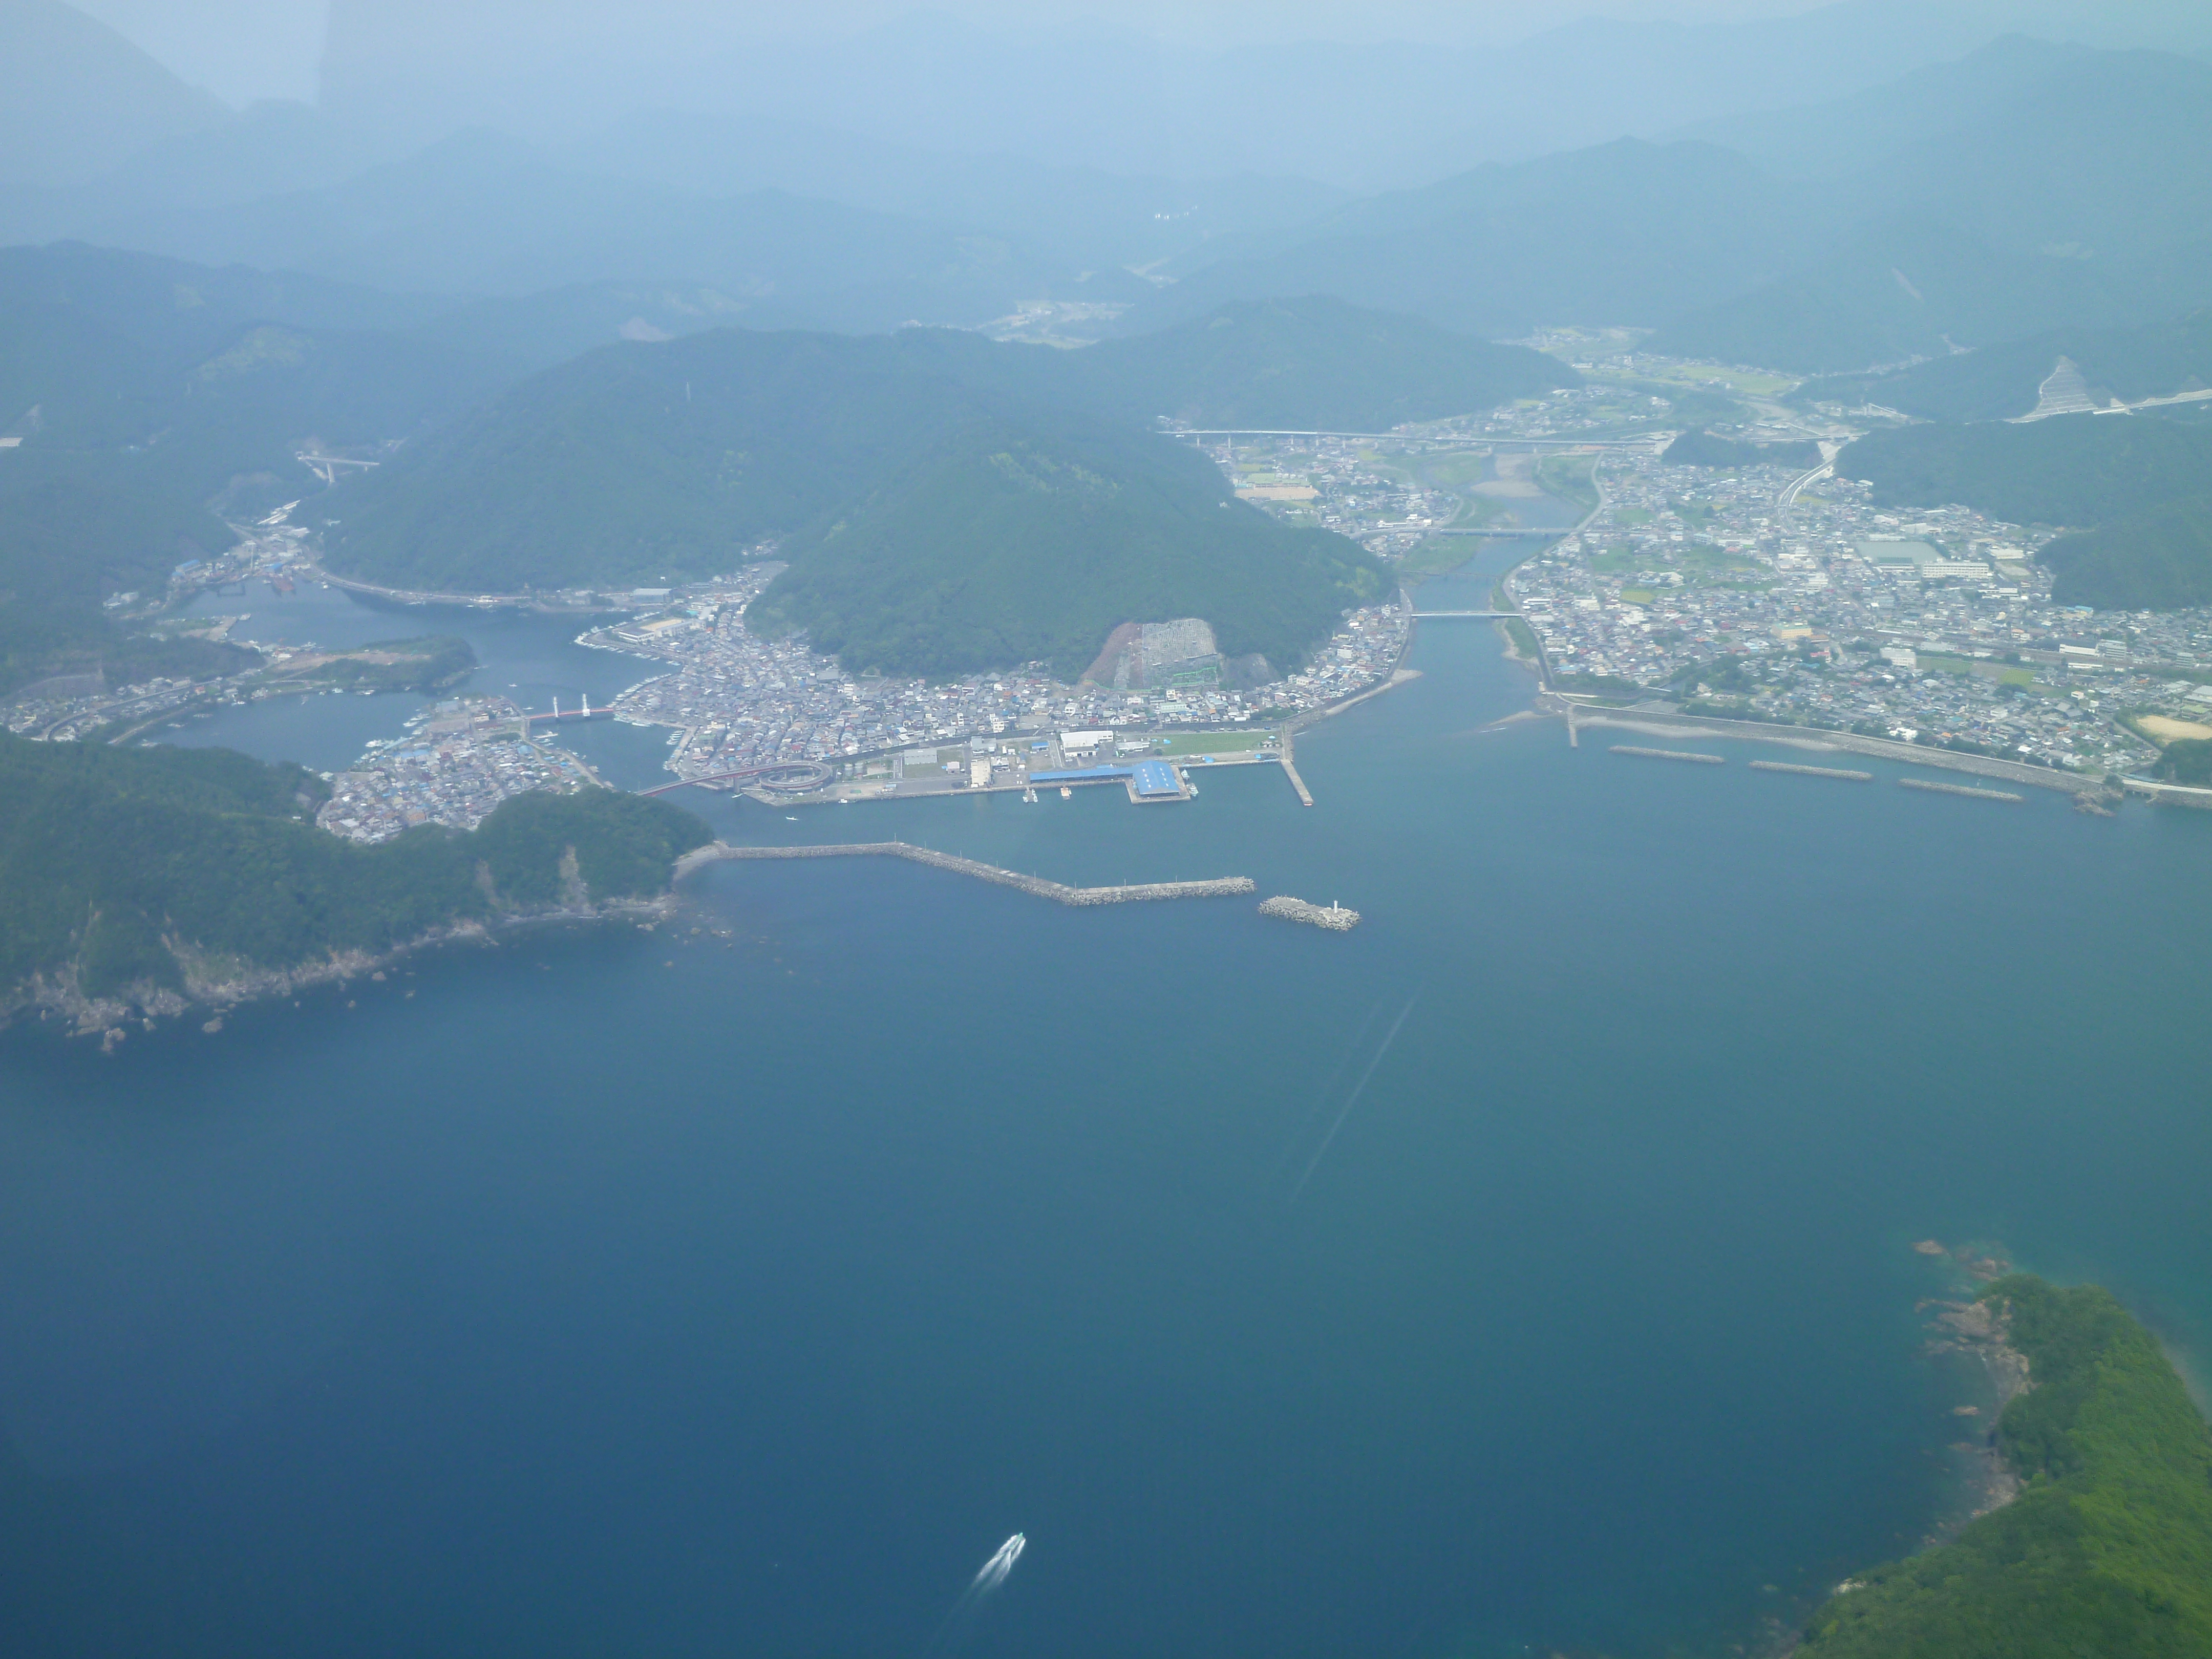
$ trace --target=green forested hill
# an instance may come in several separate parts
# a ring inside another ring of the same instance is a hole
[[[1705,429],[1685,432],[1670,443],[1662,458],[1665,464],[1727,468],[1765,465],[1810,467],[1820,465],[1820,446],[1813,441],[1757,443],[1721,438]]]
[[[2164,420],[2078,415],[2023,424],[1917,425],[1875,432],[1847,447],[1836,459],[1839,474],[1871,483],[1877,504],[1923,507],[1957,501],[2016,523],[2082,526],[2104,523],[2166,501],[2202,493],[2212,466],[2212,428]]]
[[[1495,343],[1413,317],[1361,308],[1328,295],[1225,303],[1206,315],[1149,334],[1109,340],[1076,354],[1065,365],[1074,392],[1093,410],[1142,422],[1163,416],[1192,427],[1371,431],[1473,412],[1582,383],[1578,374],[1558,360],[1525,347]]]
[[[97,471],[64,469],[25,475],[12,455],[0,457],[0,695],[46,675],[102,669],[114,684],[157,676],[197,676],[248,665],[254,659],[242,650],[197,641],[159,641],[118,629],[101,609],[104,595],[124,592],[161,593],[174,565],[230,544],[230,531],[205,509],[172,494],[121,483]]]
[[[2212,1434],[2154,1340],[2109,1293],[2091,1285],[2063,1290],[2022,1274],[1992,1284],[1981,1298],[2009,1311],[2009,1341],[2030,1361],[2032,1388],[2009,1402],[1998,1423],[1998,1446],[2027,1488],[2014,1502],[1971,1523],[1953,1543],[1857,1576],[1858,1584],[1833,1596],[1810,1621],[1803,1651],[1812,1659],[2196,1659],[2212,1652]]]
[[[320,504],[331,562],[346,573],[410,587],[485,590],[684,580],[726,571],[772,538],[792,566],[764,609],[860,665],[946,673],[1047,657],[1079,668],[1118,623],[1202,614],[1220,635],[1287,663],[1331,628],[1339,611],[1387,591],[1382,568],[1342,538],[1291,530],[1231,502],[1217,471],[1133,411],[1229,397],[1261,356],[1284,368],[1282,382],[1253,395],[1331,414],[1377,415],[1381,386],[1407,384],[1424,328],[1379,324],[1400,343],[1395,368],[1356,377],[1358,330],[1379,325],[1348,307],[1323,305],[1238,314],[1226,326],[1257,343],[1226,348],[1209,327],[1173,342],[1066,353],[928,329],[867,337],[720,331],[663,343],[616,345],[532,378],[386,467],[334,490]],[[1410,409],[1453,386],[1472,396],[1490,358],[1481,347],[1403,394]],[[1008,474],[988,458],[1019,456]]]
[[[1849,446],[1836,459],[1838,474],[1870,482],[1877,504],[1921,508],[1957,501],[2013,522],[2076,526],[2081,532],[2051,543],[2045,556],[2057,571],[2054,595],[2060,602],[2119,609],[2162,608],[2204,603],[2212,592],[2212,513],[2205,503],[2206,480],[2212,477],[2212,425],[2154,418],[2075,415],[2024,424],[1916,425],[1874,433]]]
[[[1042,348],[997,348],[978,337],[917,330],[883,337],[726,330],[660,344],[617,344],[528,379],[417,450],[322,497],[319,511],[339,522],[325,535],[333,567],[376,580],[437,589],[498,589],[695,577],[729,570],[763,538],[792,532],[855,495],[988,405],[984,367],[1058,355]]]
[[[1288,529],[1236,499],[1217,468],[1200,454],[1160,439],[1074,416],[988,418],[956,430],[888,488],[787,544],[791,564],[755,608],[763,623],[807,629],[818,648],[836,653],[848,671],[950,673],[1041,659],[1066,678],[1076,676],[1122,621],[1200,616],[1211,621],[1225,654],[1265,653],[1278,665],[1292,661],[1348,607],[1376,602],[1391,590],[1390,573],[1352,543],[1329,532]]]
[[[428,826],[368,848],[325,834],[309,822],[324,791],[319,779],[295,766],[270,766],[225,750],[115,749],[95,744],[38,744],[0,732],[0,1007],[19,998],[29,976],[74,974],[88,996],[122,996],[135,986],[181,988],[186,976],[172,945],[252,968],[285,969],[343,950],[380,951],[441,925],[557,899],[562,854],[573,846],[588,895],[602,899],[660,891],[674,856],[708,838],[704,823],[669,804],[599,789],[572,796],[523,795],[501,805],[472,836]]]
[[[2059,603],[2113,610],[2173,610],[2212,605],[2212,496],[2200,495],[2162,503],[2092,530],[2063,536],[2046,544],[2038,556],[2054,571],[2054,599]]]

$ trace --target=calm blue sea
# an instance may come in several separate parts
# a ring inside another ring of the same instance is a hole
[[[1136,808],[1106,791],[783,811],[708,802],[724,833],[766,842],[902,837],[1079,883],[1231,875],[1365,915],[1348,936],[1267,921],[1244,899],[1069,910],[930,869],[871,860],[710,867],[672,930],[550,933],[422,957],[398,975],[128,1042],[112,1057],[32,1029],[0,1036],[0,1620],[22,1654],[258,1656],[1468,1656],[1720,1652],[1946,1517],[1973,1379],[1926,1357],[1914,1302],[1949,1283],[1912,1240],[1994,1242],[2039,1271],[2112,1285],[2192,1360],[2212,1352],[2205,927],[2212,906],[2212,817],[2131,807],[2112,820],[1899,790],[1747,771],[1742,745],[1718,769],[1626,759],[1548,722],[1484,731],[1528,694],[1486,623],[1423,623],[1410,684],[1300,738],[1310,811],[1272,768],[1219,771],[1187,806]],[[1017,1530],[1029,1545],[1005,1583],[954,1610],[984,1561]]]

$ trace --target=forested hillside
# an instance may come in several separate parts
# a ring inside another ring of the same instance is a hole
[[[304,443],[363,447],[418,434],[481,399],[514,372],[498,360],[409,335],[424,304],[303,278],[237,269],[217,270],[111,250],[65,246],[0,250],[0,430],[19,441],[0,453],[0,694],[46,675],[101,669],[112,683],[234,668],[242,653],[203,644],[155,641],[116,627],[101,600],[124,592],[159,599],[175,566],[229,546],[234,535],[216,510],[240,518],[307,493],[316,482],[295,453]]]
[[[793,568],[765,600],[762,617],[802,628],[853,666],[945,674],[1046,658],[1078,671],[1118,623],[1202,614],[1231,648],[1291,662],[1346,609],[1389,591],[1382,568],[1340,537],[1287,528],[1233,501],[1213,466],[1150,430],[1152,410],[1322,424],[1457,412],[1571,375],[1546,359],[1326,301],[1237,308],[1169,336],[1068,353],[925,329],[872,337],[720,331],[668,343],[611,346],[520,383],[478,413],[319,504],[332,562],[345,572],[396,585],[453,590],[679,580],[726,571],[772,540]]]
[[[1350,541],[1326,531],[1289,529],[1237,500],[1208,459],[1163,440],[1077,416],[1036,416],[1018,422],[995,416],[959,428],[896,481],[832,522],[793,538],[785,549],[792,562],[753,610],[762,625],[803,628],[850,672],[958,673],[1040,659],[1072,681],[1115,626],[1128,620],[1206,617],[1226,655],[1262,653],[1278,665],[1293,662],[1350,607],[1376,603],[1392,590],[1390,572]]]
[[[1701,428],[1682,434],[1669,444],[1662,459],[1668,465],[1730,468],[1762,465],[1812,467],[1820,465],[1820,446],[1812,440],[1762,443],[1725,439]]]
[[[2204,494],[2212,472],[2212,425],[2197,421],[2074,415],[2023,424],[1917,425],[1875,432],[1848,447],[1836,459],[1838,474],[1870,482],[1879,504],[1923,508],[1957,501],[2013,522],[2072,527],[2079,532],[2051,542],[2042,556],[2055,570],[2054,597],[2058,602],[2116,609],[2175,608],[2212,602],[2212,505]]]
[[[2063,1290],[2021,1274],[1991,1284],[1981,1298],[2004,1312],[2011,1345],[2029,1360],[2032,1387],[2007,1405],[1997,1426],[1998,1448],[2027,1487],[2014,1502],[1971,1523],[1954,1542],[1857,1576],[1810,1621],[1803,1650],[1813,1659],[2077,1659],[2085,1655],[2147,1659],[2197,1659],[2212,1650],[2212,1435],[2156,1341],[2108,1292],[2091,1285]]]
[[[1410,316],[1364,309],[1331,296],[1228,302],[1207,315],[1153,333],[1106,341],[1072,356],[1064,365],[1070,395],[1098,411],[1145,422],[1161,416],[1193,427],[1373,431],[1480,410],[1581,383],[1581,377],[1560,361],[1522,346],[1498,344]]]
[[[442,926],[560,901],[563,854],[573,848],[586,897],[595,900],[651,895],[665,888],[672,859],[708,838],[704,823],[669,803],[596,789],[569,796],[530,794],[507,800],[471,835],[426,825],[373,848],[340,840],[311,824],[325,787],[301,767],[267,765],[228,750],[39,744],[0,733],[0,1008],[19,1002],[32,975],[69,978],[88,997],[135,996],[188,988],[195,962],[242,970],[288,969],[344,951],[379,951]]]

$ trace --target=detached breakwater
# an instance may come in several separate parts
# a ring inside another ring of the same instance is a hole
[[[1917,779],[1902,778],[1898,781],[1900,787],[1927,792],[2017,803],[2024,802],[2025,797],[2015,793],[1984,789],[1965,786]]]
[[[1610,751],[1616,754],[1705,764],[1720,765],[1726,763],[1723,757],[1689,751],[1680,751],[1632,745],[1613,745]]]
[[[1018,890],[1066,905],[1082,906],[1169,899],[1235,896],[1255,891],[1255,884],[1248,877],[1233,877],[1203,880],[1078,888],[901,842],[778,847],[734,847],[718,842],[684,855],[674,867],[678,879],[705,864],[725,860],[757,860],[866,856],[897,857]]]
[[[1823,767],[1764,760],[1754,760],[1747,763],[1749,769],[1818,776],[1857,781],[1872,781],[1874,775],[1866,771]]]
[[[1315,926],[1333,931],[1349,931],[1360,921],[1360,913],[1334,904],[1323,908],[1291,896],[1278,896],[1262,902],[1258,908],[1261,914]]]

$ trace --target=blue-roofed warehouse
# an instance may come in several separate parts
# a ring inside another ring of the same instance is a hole
[[[1037,785],[1095,783],[1120,780],[1125,782],[1132,800],[1142,803],[1188,799],[1188,793],[1174,764],[1164,760],[1148,760],[1126,765],[1107,764],[1077,769],[1031,772],[1028,781]]]
[[[1158,760],[1146,760],[1135,763],[1132,784],[1133,793],[1142,800],[1170,796],[1180,798],[1185,792],[1181,780],[1174,767],[1167,762]]]

